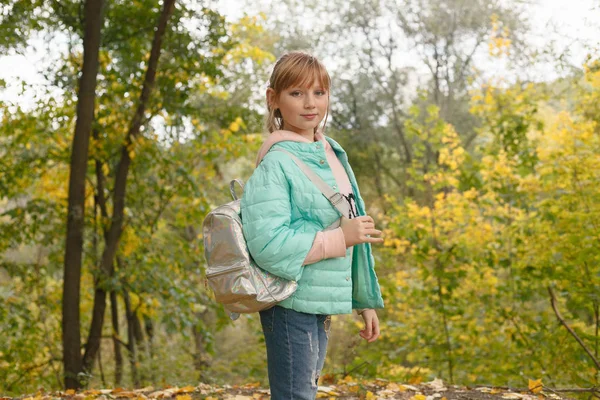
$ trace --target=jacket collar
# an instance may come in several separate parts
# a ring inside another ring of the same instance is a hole
[[[256,161],[256,166],[258,166],[262,160],[271,149],[274,146],[279,143],[286,142],[285,147],[289,148],[295,152],[303,153],[304,152],[314,153],[320,150],[320,146],[316,145],[320,143],[326,148],[329,146],[337,153],[341,154],[345,152],[339,144],[331,138],[324,135],[320,130],[315,133],[315,140],[311,141],[296,133],[285,130],[279,130],[271,133],[266,139],[259,150]]]

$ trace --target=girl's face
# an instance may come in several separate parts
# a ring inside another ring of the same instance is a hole
[[[291,131],[313,140],[314,134],[314,130],[320,123],[326,115],[328,108],[328,93],[317,80],[309,87],[293,86],[286,89],[280,93],[279,98],[275,98],[275,92],[270,87],[267,92],[267,99],[272,108],[279,108],[283,118],[284,124],[283,129]]]

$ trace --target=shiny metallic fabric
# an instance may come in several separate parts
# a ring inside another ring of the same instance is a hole
[[[207,281],[214,293],[217,301],[222,304],[231,314],[232,319],[236,318],[236,313],[249,313],[256,312],[270,307],[292,295],[297,287],[297,283],[273,275],[259,268],[251,258],[242,231],[242,222],[240,216],[240,200],[235,200],[213,210],[208,214],[203,223],[203,233],[205,256],[207,264],[206,275]]]

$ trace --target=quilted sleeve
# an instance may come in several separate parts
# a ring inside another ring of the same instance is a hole
[[[245,186],[241,202],[242,227],[249,251],[258,266],[278,276],[291,280],[299,280],[302,274],[304,261],[311,248],[317,232],[300,232],[290,228],[291,216],[290,191],[289,183],[279,162],[274,157],[264,159],[259,165]]]

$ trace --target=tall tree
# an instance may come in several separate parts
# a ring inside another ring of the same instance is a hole
[[[101,30],[103,23],[103,12],[104,0],[86,0],[84,8],[84,22],[85,28],[83,41],[84,51],[81,77],[79,83],[76,122],[71,154],[67,224],[67,232],[64,263],[63,298],[63,317],[62,321],[63,341],[63,355],[65,387],[70,388],[78,388],[81,384],[79,375],[82,371],[81,357],[80,318],[80,286],[84,228],[85,206],[85,186],[87,171],[89,141],[94,114],[96,93],[97,75],[99,67],[99,52],[101,40]]]
[[[107,233],[105,246],[101,260],[101,272],[107,276],[112,275],[119,241],[122,232],[125,204],[125,195],[128,175],[131,162],[131,146],[139,134],[144,119],[144,115],[153,89],[164,35],[166,31],[168,21],[173,12],[175,5],[175,0],[165,0],[156,27],[149,59],[141,94],[138,101],[138,105],[121,149],[121,156],[117,170],[113,198],[113,212],[109,229]],[[106,297],[107,291],[101,286],[97,286],[95,291],[94,308],[91,326],[83,360],[83,368],[87,371],[91,370],[92,364],[99,349],[106,305]]]

